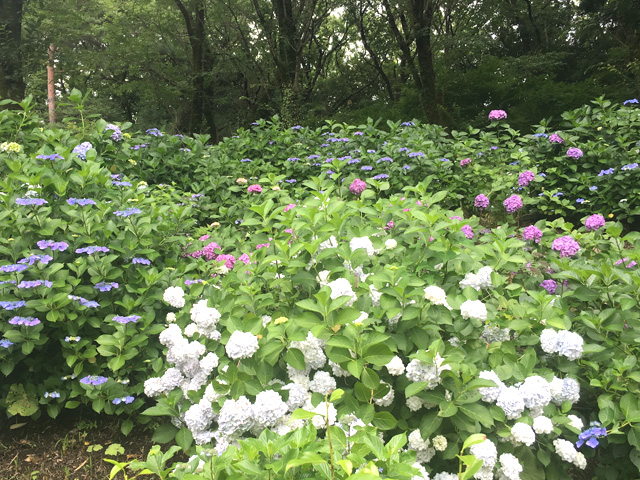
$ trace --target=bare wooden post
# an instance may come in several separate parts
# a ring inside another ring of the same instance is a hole
[[[50,124],[56,124],[55,101],[54,68],[54,59],[55,45],[50,44],[48,52],[49,54],[49,59],[47,68],[48,84],[48,100],[49,120]]]

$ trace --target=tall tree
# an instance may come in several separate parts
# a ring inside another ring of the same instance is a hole
[[[23,0],[0,0],[0,98],[10,98],[16,100],[22,100],[25,93],[25,84],[23,80],[23,71],[21,59],[22,22],[23,10]]]

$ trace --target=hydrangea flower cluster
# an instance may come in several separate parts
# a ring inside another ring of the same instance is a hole
[[[595,231],[605,226],[605,221],[604,217],[600,214],[595,214],[588,217],[585,222],[585,226],[588,231]]]
[[[469,158],[465,158],[459,162],[460,167],[464,167],[471,163],[471,159]]]
[[[464,279],[459,282],[461,288],[471,287],[478,291],[484,288],[488,288],[492,287],[491,275],[493,271],[490,266],[485,266],[480,268],[477,274],[470,272],[466,274]]]
[[[168,287],[163,294],[163,300],[170,305],[175,308],[181,308],[185,306],[184,290],[180,287]]]
[[[117,125],[113,124],[107,124],[105,127],[104,132],[111,131],[112,131],[111,135],[110,136],[111,140],[118,142],[122,140],[122,134],[121,130]]]
[[[539,228],[534,225],[530,225],[523,229],[523,240],[533,240],[537,243],[539,243],[543,236],[542,232]]]
[[[549,136],[549,142],[551,143],[562,144],[565,142],[564,141],[561,136],[557,133],[555,133]]]
[[[478,194],[480,195],[477,195],[474,202],[474,206],[480,209],[484,209],[489,207],[490,203],[489,198],[483,194]]]
[[[26,306],[26,301],[22,300],[13,302],[9,301],[0,301],[0,307],[4,309],[5,310],[9,311],[13,310]]]
[[[237,330],[232,333],[225,348],[228,357],[234,360],[249,358],[253,356],[259,347],[258,342],[258,338],[250,332],[244,332]]]
[[[552,249],[559,252],[561,258],[566,257],[570,257],[576,254],[580,249],[579,243],[570,236],[564,236],[556,239],[552,242]]]
[[[96,203],[94,200],[86,198],[82,199],[77,199],[72,197],[72,198],[67,199],[67,203],[71,206],[77,205],[82,206],[92,205],[96,205]]]
[[[42,322],[38,319],[33,317],[25,317],[15,316],[9,320],[9,324],[16,325],[31,326],[35,326],[41,323]]]
[[[552,329],[546,329],[540,334],[541,347],[543,351],[549,354],[557,353],[568,358],[570,360],[576,360],[582,356],[584,339],[579,334],[566,330],[558,332]]]
[[[75,301],[77,301],[83,306],[90,308],[96,308],[100,306],[98,302],[94,301],[86,300],[88,299],[78,296],[72,295],[68,295],[68,299]]]
[[[107,253],[111,250],[107,247],[101,246],[87,246],[89,247],[85,247],[77,249],[76,249],[75,253],[79,254],[84,253],[88,254],[89,255],[93,254],[97,252]]]
[[[573,147],[575,148],[569,148],[566,154],[568,156],[566,157],[577,159],[581,158],[583,156],[583,152],[581,149],[577,148]]]
[[[528,186],[535,178],[535,174],[528,170],[527,171],[521,172],[518,179],[519,186],[524,187]]]
[[[352,181],[349,187],[349,191],[355,195],[359,196],[366,188],[367,187],[366,182],[363,181],[357,178]]]
[[[504,200],[503,204],[507,212],[507,213],[511,214],[519,210],[523,207],[523,203],[521,197],[514,194]]]
[[[349,244],[352,251],[353,252],[359,249],[366,249],[368,256],[373,256],[376,252],[371,241],[369,237],[355,237],[351,239]]]
[[[545,280],[540,283],[540,287],[544,288],[548,293],[552,295],[555,294],[557,287],[557,283],[556,281],[551,279],[546,279],[548,280]]]
[[[478,300],[466,300],[460,307],[461,314],[464,319],[475,319],[483,321],[487,321],[487,310],[485,305],[482,301]]]
[[[262,191],[262,187],[258,184],[253,184],[248,187],[248,193],[261,193]]]
[[[41,240],[37,242],[38,248],[42,250],[49,248],[53,251],[64,251],[68,249],[69,245],[65,242],[61,241],[62,242],[57,242],[49,240]]]
[[[77,154],[78,157],[83,160],[86,161],[86,154],[89,150],[93,148],[93,145],[89,142],[83,142],[75,147],[72,152],[73,153]]]
[[[340,278],[326,284],[330,287],[331,291],[330,298],[334,300],[342,296],[349,296],[350,300],[346,304],[346,306],[351,306],[357,301],[357,297],[351,286],[350,282],[344,278]]]
[[[503,110],[491,110],[488,116],[489,120],[495,121],[498,120],[506,119],[507,117],[507,113]]]

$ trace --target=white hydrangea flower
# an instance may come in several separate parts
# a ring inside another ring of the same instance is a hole
[[[370,256],[374,255],[376,252],[370,239],[366,237],[355,237],[351,239],[349,244],[352,251],[353,252],[359,249],[364,249],[367,251],[367,255]]]
[[[406,399],[406,404],[410,411],[414,412],[419,410],[423,407],[423,403],[422,399],[416,396],[411,396],[407,398]]]
[[[405,371],[405,367],[400,357],[394,356],[391,360],[386,366],[387,369],[390,375],[397,376],[402,375]]]
[[[184,290],[180,287],[168,287],[163,294],[163,300],[170,305],[175,308],[183,308],[185,305]]]
[[[513,387],[506,387],[501,389],[496,402],[496,405],[503,409],[507,418],[511,420],[519,418],[522,414],[525,408],[524,401],[522,398],[518,389],[512,386]]]
[[[190,323],[185,327],[184,334],[188,337],[192,337],[197,333],[199,333],[198,326],[194,323]]]
[[[533,421],[533,429],[536,434],[548,434],[553,432],[553,425],[552,421],[547,417],[542,415],[534,418]]]
[[[344,278],[340,278],[328,283],[331,290],[330,298],[334,300],[341,296],[348,296],[352,298],[345,304],[348,308],[353,305],[357,299],[355,292],[353,291],[350,282]]]
[[[553,441],[556,453],[565,461],[570,463],[574,462],[578,453],[574,446],[574,444],[564,439],[559,438]]]
[[[258,338],[250,332],[244,332],[237,330],[232,333],[225,348],[228,357],[234,360],[249,358],[259,349]]]
[[[370,292],[370,296],[372,301],[373,306],[380,306],[380,301],[382,294],[374,285],[370,285],[369,288]]]
[[[520,464],[519,460],[514,455],[507,453],[500,455],[499,459],[501,466],[497,473],[498,475],[498,480],[520,480],[520,474],[523,470],[523,468]]]
[[[208,431],[208,429],[215,415],[210,402],[203,398],[200,402],[191,406],[184,414],[184,422],[193,435],[195,440],[201,433],[207,432],[203,437],[198,439],[201,443],[210,441],[211,437]]]
[[[576,360],[582,356],[584,339],[579,334],[567,330],[563,330],[558,333],[556,340],[556,349],[559,355],[562,355],[573,361]]]
[[[446,292],[440,287],[432,285],[425,288],[424,291],[425,295],[425,299],[430,301],[437,305],[444,305],[447,303]]]
[[[336,389],[336,380],[327,372],[321,371],[315,372],[315,374],[309,385],[309,389],[313,392],[319,393],[325,395]]]
[[[520,422],[513,424],[511,431],[511,435],[510,439],[513,444],[517,446],[518,445],[523,444],[527,446],[531,446],[535,441],[535,433],[533,429],[530,425]]]
[[[432,459],[435,454],[435,450],[432,446],[428,448],[423,450],[418,450],[416,454],[416,461],[422,464],[427,463]]]
[[[254,423],[253,411],[251,403],[245,396],[241,396],[237,400],[227,399],[220,410],[218,421],[219,432],[223,435],[229,437],[237,433],[241,433],[245,431],[249,430],[253,427]]]
[[[328,407],[328,422],[329,426],[334,425],[337,419],[337,411],[332,403],[322,401],[314,408],[309,400],[303,408],[306,410],[319,414],[310,419],[316,429],[321,429],[326,428],[327,409]]]
[[[258,394],[252,408],[253,408],[253,415],[256,427],[263,429],[274,425],[288,412],[288,406],[282,399],[279,393],[272,390],[266,390]]]
[[[419,429],[416,429],[411,432],[408,437],[408,449],[413,450],[426,450],[430,445],[430,441],[428,438],[425,440],[423,439]]]
[[[199,329],[203,331],[208,330],[215,329],[216,326],[221,317],[220,312],[215,308],[207,306],[207,299],[202,299],[192,306],[190,313],[191,320],[198,325]]]
[[[519,391],[522,396],[526,408],[534,409],[544,407],[551,402],[552,397],[550,383],[540,376],[535,375],[526,378],[524,382],[518,387]]]
[[[448,445],[448,442],[446,438],[442,435],[438,435],[433,438],[432,443],[433,446],[435,450],[441,452],[445,451]]]
[[[328,270],[324,270],[319,272],[316,278],[321,287],[327,286],[329,283],[329,279],[331,272]]]
[[[495,445],[492,441],[487,438],[483,442],[470,446],[470,454],[474,455],[478,459],[484,461],[482,469],[487,469],[492,471],[497,461],[498,456],[497,449]]]
[[[335,237],[335,236],[332,235],[329,239],[321,243],[320,244],[318,248],[317,253],[319,253],[324,250],[330,248],[336,248],[338,245],[338,243]]]
[[[482,396],[482,401],[490,403],[494,403],[498,398],[501,390],[506,387],[504,383],[500,380],[495,372],[491,370],[492,371],[484,371],[480,372],[479,377],[480,378],[493,381],[497,386],[495,387],[482,387],[478,389]]]
[[[445,472],[440,472],[433,477],[433,480],[459,480],[459,476],[456,474]]]
[[[379,406],[386,407],[390,406],[392,404],[395,397],[395,393],[391,385],[390,385],[385,382],[380,382],[390,386],[390,388],[388,392],[381,398],[374,398],[374,403]]]
[[[550,354],[557,352],[557,338],[558,334],[555,330],[551,329],[546,329],[542,331],[540,337],[541,347],[544,352]]]
[[[573,462],[576,467],[582,470],[586,469],[587,463],[586,458],[582,452],[577,452]]]
[[[176,321],[176,317],[175,313],[171,312],[169,312],[168,314],[167,312],[166,319],[167,323],[173,323]]]
[[[333,375],[337,377],[347,377],[351,375],[348,371],[344,369],[338,364],[329,360],[329,366],[331,367]]]
[[[325,365],[327,360],[324,351],[324,342],[318,339],[310,332],[308,332],[306,340],[302,341],[292,341],[290,347],[300,349],[304,356],[307,368],[312,369],[320,369]]]
[[[582,430],[584,426],[582,419],[581,419],[575,415],[571,414],[566,416],[570,421],[569,425],[574,428],[578,430]]]
[[[405,374],[408,379],[413,382],[428,382],[427,389],[434,389],[440,382],[439,374],[437,368],[433,365],[429,365],[417,359],[414,359],[407,365]]]
[[[419,463],[417,462],[412,465],[415,469],[419,470],[418,474],[411,477],[411,480],[429,480],[429,475],[425,468]]]
[[[306,387],[296,383],[289,383],[282,387],[282,390],[285,390],[289,392],[289,396],[286,403],[288,407],[289,411],[293,411],[298,408],[301,408],[307,401],[310,396]]]
[[[556,405],[560,406],[563,402],[568,401],[575,404],[580,398],[580,389],[578,381],[572,378],[560,379],[555,376],[550,384],[550,388],[552,397],[552,402]]]
[[[385,247],[387,250],[391,250],[396,248],[398,245],[397,241],[393,239],[387,239],[385,242]]]
[[[485,305],[479,300],[466,300],[460,307],[461,314],[464,319],[476,319],[484,321],[488,320],[487,319],[487,310]]]
[[[510,329],[508,328],[501,329],[500,327],[489,325],[484,325],[484,329],[480,337],[483,341],[489,344],[497,342],[504,342],[510,340]]]
[[[264,329],[268,324],[270,324],[272,320],[272,317],[268,315],[263,315],[262,318],[262,324]]]
[[[492,269],[490,266],[486,266],[479,269],[477,275],[471,272],[467,273],[464,279],[459,282],[460,287],[463,288],[469,286],[473,288],[478,291],[484,288],[488,288],[492,287],[491,277]]]

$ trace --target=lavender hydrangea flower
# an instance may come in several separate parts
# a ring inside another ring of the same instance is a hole
[[[606,428],[601,426],[600,422],[592,422],[591,427],[583,432],[579,435],[579,439],[576,443],[576,447],[579,448],[584,444],[585,444],[594,449],[599,445],[598,437],[603,437],[607,436],[607,432]]]
[[[389,175],[387,174],[379,174],[373,177],[372,178],[376,180],[385,179],[389,178]]]
[[[38,248],[42,250],[49,248],[53,251],[64,251],[68,249],[69,245],[65,242],[61,241],[62,242],[57,242],[50,240],[41,240],[37,242]]]
[[[87,246],[89,247],[85,247],[77,249],[76,249],[75,253],[80,254],[82,253],[91,254],[98,252],[108,253],[110,251],[108,247],[100,246]]]
[[[540,229],[534,225],[527,226],[523,230],[523,239],[528,240],[533,240],[537,243],[539,243],[543,235]]]
[[[134,257],[132,260],[132,264],[139,264],[150,265],[151,263],[152,262],[148,259],[144,258]]]
[[[81,379],[80,378],[80,383],[87,385],[99,386],[107,382],[108,378],[103,376],[89,375]]]
[[[490,111],[489,116],[488,115],[489,120],[494,121],[505,119],[507,118],[507,113],[503,110],[494,110]]]
[[[141,317],[142,316],[136,315],[122,316],[118,315],[114,316],[112,320],[118,323],[124,324],[137,322]]]
[[[524,187],[528,186],[534,179],[535,178],[535,174],[528,170],[521,173],[520,174],[518,180],[519,186]]]
[[[21,281],[17,286],[17,288],[22,289],[36,288],[44,285],[47,288],[51,288],[53,284],[51,281],[43,280],[37,280],[33,281]]]
[[[26,317],[14,316],[13,318],[9,320],[9,323],[13,325],[32,326],[34,326],[39,324],[42,322],[38,319],[33,317]]]
[[[550,136],[549,137],[549,142],[551,143],[555,143],[560,144],[564,143],[564,141],[561,136],[557,133],[555,133]]]
[[[569,157],[572,158],[577,159],[581,158],[583,156],[583,152],[581,149],[573,147],[574,148],[569,148],[566,154],[568,158]]]
[[[0,301],[0,307],[4,309],[5,310],[9,311],[13,310],[26,306],[26,301],[22,300],[18,301]]]
[[[0,348],[4,348],[8,349],[13,343],[7,339],[1,339],[0,342]]]
[[[64,158],[56,153],[52,153],[54,154],[47,155],[41,154],[36,156],[36,159],[48,160],[51,161],[64,160]]]
[[[634,99],[625,100],[623,103],[625,106],[629,104],[638,104],[639,102],[637,98],[632,98]]]
[[[154,127],[147,130],[146,129],[146,134],[157,137],[163,137],[163,135],[160,131],[159,129]]]
[[[88,300],[85,298],[73,295],[68,295],[68,299],[72,300],[77,301],[83,306],[90,308],[96,308],[100,306],[98,302]]]
[[[29,265],[9,264],[8,265],[4,265],[0,266],[0,272],[9,273],[18,273],[23,271],[27,269]]]
[[[137,208],[128,208],[122,211],[116,211],[115,210],[114,215],[118,216],[127,217],[133,215],[142,213],[141,209]]]
[[[119,284],[116,282],[100,282],[96,284],[94,288],[95,288],[102,292],[106,292],[110,291],[119,287]]]
[[[480,195],[477,195],[474,202],[474,206],[481,209],[488,208],[490,204],[489,199],[488,197],[483,194],[478,194]]]
[[[554,240],[552,243],[552,249],[559,252],[561,257],[570,257],[576,254],[580,249],[579,243],[570,236],[564,236]]]
[[[83,160],[86,161],[86,154],[89,150],[93,148],[93,145],[89,142],[83,142],[75,147],[72,152],[73,153],[77,154],[78,157]]]
[[[96,205],[96,203],[94,200],[86,198],[82,199],[77,199],[72,197],[72,198],[67,199],[67,203],[71,206],[77,205],[82,206],[92,205]]]
[[[517,195],[512,195],[504,200],[503,204],[506,210],[509,214],[513,213],[519,210],[523,207],[523,203],[521,197]]]
[[[595,214],[588,217],[585,222],[585,226],[588,231],[595,231],[604,226],[605,225],[605,221],[604,217],[600,214]]]
[[[53,261],[53,257],[49,255],[30,255],[30,256],[22,259],[17,262],[20,264],[34,265],[36,263],[48,264],[52,259]]]
[[[605,169],[607,170],[604,169],[599,172],[598,176],[610,175],[614,173],[615,172],[615,168],[611,167],[613,168]]]
[[[122,140],[122,134],[121,130],[117,125],[113,124],[107,124],[105,127],[104,132],[111,131],[113,132],[110,136],[111,140],[115,141],[117,142]]]
[[[552,295],[555,294],[557,287],[557,283],[556,281],[551,279],[546,279],[548,280],[545,280],[540,283],[540,287],[544,288],[548,293]]]
[[[24,206],[33,205],[40,206],[48,203],[47,201],[41,198],[17,198],[15,201],[16,204]]]
[[[133,185],[129,182],[125,181],[113,181],[112,184],[114,186],[121,186],[130,187]]]
[[[474,238],[474,234],[471,226],[467,225],[465,225],[461,227],[461,231],[464,233],[466,238],[468,239],[472,239]]]

